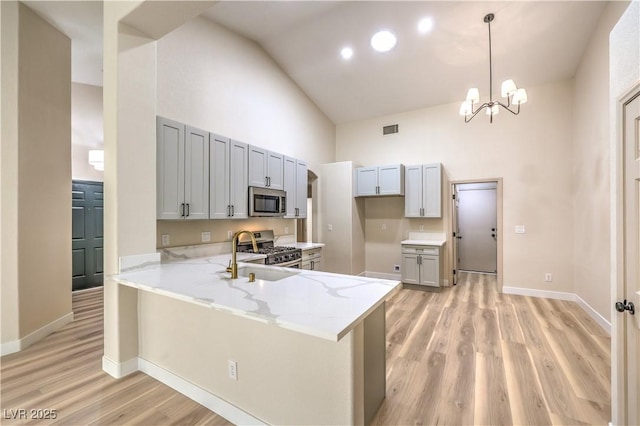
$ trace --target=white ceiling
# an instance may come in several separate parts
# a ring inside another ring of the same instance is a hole
[[[586,1],[512,1],[506,2],[450,1],[220,1],[202,16],[259,43],[279,65],[334,123],[340,123],[462,100],[470,87],[480,87],[481,97],[489,91],[488,36],[483,16],[491,11],[496,15],[492,26],[494,93],[498,93],[500,81],[512,77],[520,87],[528,87],[568,78],[574,75],[606,2]],[[98,1],[27,1],[28,5],[52,21],[73,39],[73,81],[101,85],[102,51],[102,3]],[[397,48],[385,54],[374,52],[369,46],[369,37],[380,28],[391,29],[398,37]],[[429,34],[421,35],[416,30],[417,21],[424,16],[432,17],[435,26]],[[351,45],[356,53],[348,63],[339,56],[340,48]]]

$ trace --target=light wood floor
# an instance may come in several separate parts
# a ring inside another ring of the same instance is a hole
[[[461,276],[459,285],[436,293],[408,290],[399,291],[387,304],[387,397],[374,421],[378,425],[481,424],[491,425],[528,424],[607,424],[610,418],[610,338],[576,303],[498,294],[494,277],[476,274]],[[73,294],[75,322],[21,352],[1,358],[0,373],[0,424],[62,424],[66,425],[111,424],[166,425],[229,424],[223,418],[142,373],[136,373],[116,381],[101,370],[101,359],[103,352],[102,293],[100,289]],[[55,420],[7,419],[16,409],[57,409]]]

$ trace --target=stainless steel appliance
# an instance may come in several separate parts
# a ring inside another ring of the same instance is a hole
[[[271,217],[284,216],[286,212],[286,191],[257,187],[249,187],[249,216],[256,217]]]
[[[258,253],[267,255],[265,261],[265,265],[270,265],[294,268],[300,268],[302,255],[302,250],[294,247],[282,246],[274,246],[274,234],[272,230],[266,230],[253,232],[258,248]],[[239,241],[237,245],[237,252],[244,252],[253,253],[252,243],[250,239],[245,241]]]

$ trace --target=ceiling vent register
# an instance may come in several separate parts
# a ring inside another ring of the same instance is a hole
[[[399,126],[398,124],[395,124],[391,125],[383,126],[383,135],[394,134],[399,132]]]

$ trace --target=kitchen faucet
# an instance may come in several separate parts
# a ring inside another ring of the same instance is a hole
[[[226,268],[226,272],[231,272],[231,279],[238,279],[237,262],[237,245],[240,235],[246,233],[250,236],[252,242],[254,254],[258,252],[257,243],[253,232],[245,230],[242,230],[235,233],[232,239],[232,258],[230,262],[230,266]]]

